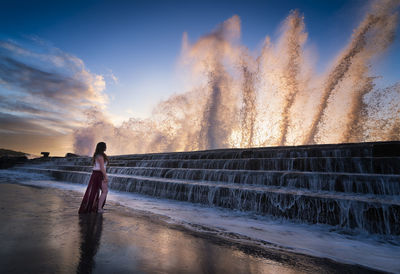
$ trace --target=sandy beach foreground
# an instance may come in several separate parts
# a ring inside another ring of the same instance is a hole
[[[328,260],[276,250],[268,250],[237,244],[202,233],[195,233],[177,225],[165,223],[162,219],[109,202],[105,213],[79,216],[77,212],[82,194],[72,191],[24,185],[6,182],[0,182],[0,239],[2,246],[0,253],[0,273],[344,273],[367,273],[373,271],[358,266],[341,264]]]

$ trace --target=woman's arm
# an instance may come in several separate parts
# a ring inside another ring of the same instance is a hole
[[[108,180],[107,173],[106,175],[106,170],[104,166],[104,160],[103,156],[99,156],[97,157],[100,167],[100,169],[103,174],[104,178],[103,180],[107,182]]]

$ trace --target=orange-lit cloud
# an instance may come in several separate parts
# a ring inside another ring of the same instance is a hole
[[[84,110],[94,106],[104,108],[108,100],[105,92],[105,81],[103,76],[94,74],[85,68],[83,61],[56,48],[46,45],[43,41],[35,42],[35,46],[40,48],[40,53],[11,41],[0,41],[0,86],[1,90],[0,99],[0,135],[2,147],[15,148],[37,154],[48,147],[32,142],[42,137],[50,143],[59,143],[60,135],[65,142],[65,136],[70,136],[76,128],[84,125]],[[16,136],[25,136],[26,142],[18,144],[14,142]],[[69,150],[72,150],[71,141],[68,141]]]

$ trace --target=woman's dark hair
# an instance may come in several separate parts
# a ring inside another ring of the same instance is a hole
[[[102,155],[104,159],[104,162],[108,162],[108,158],[106,154],[104,152],[106,149],[106,143],[102,142],[99,142],[96,146],[96,147],[93,157],[92,161],[93,165],[95,163],[95,159],[97,155]]]

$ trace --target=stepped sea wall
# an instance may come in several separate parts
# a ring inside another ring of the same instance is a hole
[[[325,224],[356,233],[367,233],[391,235],[400,235],[400,142],[375,142],[348,144],[301,146],[293,147],[272,147],[248,149],[232,149],[171,153],[125,155],[111,156],[107,171],[109,175],[111,189],[176,200],[203,204],[212,207],[220,207],[269,216],[273,218],[313,224]],[[35,159],[26,164],[15,168],[22,171],[49,174],[59,180],[87,184],[91,173],[91,160],[88,156],[75,158],[51,158],[46,161]]]

